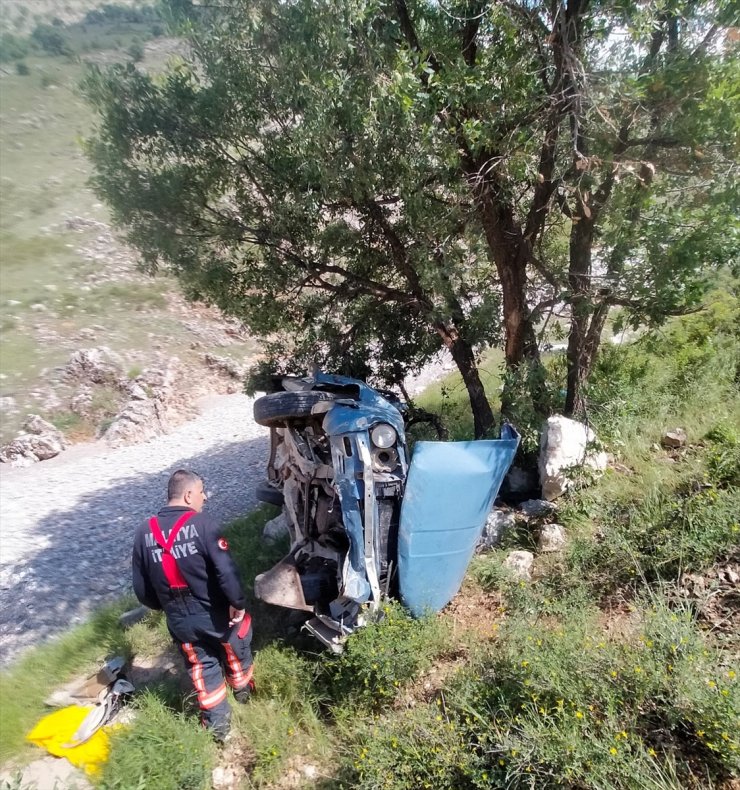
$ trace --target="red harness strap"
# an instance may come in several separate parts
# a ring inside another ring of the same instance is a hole
[[[163,549],[162,564],[164,573],[171,589],[187,589],[188,585],[181,572],[171,551],[180,528],[197,512],[191,511],[182,515],[173,526],[166,541],[165,540],[156,516],[151,518],[149,523],[152,534],[157,543]]]

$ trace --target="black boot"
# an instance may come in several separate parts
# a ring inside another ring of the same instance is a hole
[[[236,701],[242,704],[246,704],[249,701],[255,690],[255,684],[253,680],[251,680],[242,688],[234,691],[234,697]]]

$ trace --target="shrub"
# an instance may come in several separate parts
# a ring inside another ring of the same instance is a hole
[[[341,786],[364,790],[387,788],[391,790],[466,790],[477,787],[492,787],[480,756],[468,744],[465,730],[444,715],[444,708],[424,705],[400,715],[378,719],[359,728],[345,748],[344,759],[340,778]]]
[[[57,28],[50,25],[40,24],[34,30],[31,35],[32,38],[44,52],[50,55],[66,55],[71,53],[71,49],[68,41],[65,35]]]
[[[28,40],[10,33],[6,32],[0,34],[0,62],[8,62],[20,59],[26,56],[29,50]]]
[[[619,584],[632,583],[638,578],[649,583],[676,579],[681,572],[699,571],[710,565],[738,541],[740,534],[737,517],[740,507],[740,490],[736,488],[720,489],[703,489],[697,480],[696,489],[686,492],[661,488],[647,490],[642,501],[626,503],[602,503],[603,511],[598,519],[599,527],[597,540],[590,536],[577,536],[571,541],[566,556],[567,576],[561,580],[562,587],[569,588],[572,578],[583,579],[597,596],[610,591]]]
[[[104,768],[101,786],[105,790],[151,787],[160,790],[204,790],[209,787],[215,748],[211,737],[200,725],[197,718],[175,713],[166,706],[157,695],[147,691],[138,696],[135,703],[139,713],[131,725],[114,732],[112,736],[110,757]]]
[[[709,431],[705,438],[709,445],[706,462],[708,478],[715,486],[740,486],[740,439],[734,427],[727,425],[720,425]]]
[[[383,708],[394,700],[402,686],[431,664],[435,657],[443,652],[448,641],[446,627],[441,620],[432,616],[414,621],[399,603],[390,603],[383,606],[381,619],[359,630],[349,638],[341,655],[326,657],[320,669],[319,681],[326,691],[327,698],[334,704],[353,705],[376,710]]]
[[[23,61],[18,61],[16,64],[16,73],[20,76],[26,76],[30,75],[31,71],[28,65]]]

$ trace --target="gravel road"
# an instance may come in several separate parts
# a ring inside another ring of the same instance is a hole
[[[200,403],[200,416],[145,444],[113,449],[100,442],[74,446],[55,458],[27,468],[0,468],[0,663],[8,664],[23,650],[83,620],[103,602],[114,600],[131,589],[130,558],[133,531],[138,522],[157,510],[164,501],[168,477],[176,468],[189,467],[201,473],[211,494],[206,511],[224,522],[251,510],[256,504],[252,489],[264,475],[268,446],[267,430],[252,421],[252,400],[241,394],[209,397]]]

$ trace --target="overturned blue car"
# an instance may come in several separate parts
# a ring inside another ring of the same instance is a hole
[[[416,441],[411,458],[405,432],[407,406],[390,392],[373,389],[360,380],[319,373],[307,378],[285,378],[279,381],[280,389],[254,401],[254,419],[272,431],[267,482],[258,488],[257,498],[283,506],[291,534],[291,550],[275,567],[255,579],[255,593],[264,602],[313,614],[304,626],[333,651],[340,652],[345,637],[370,618],[384,597],[398,597],[415,617],[444,607],[458,591],[496,495],[518,447],[519,436],[511,426],[504,424],[500,439],[458,442]]]

